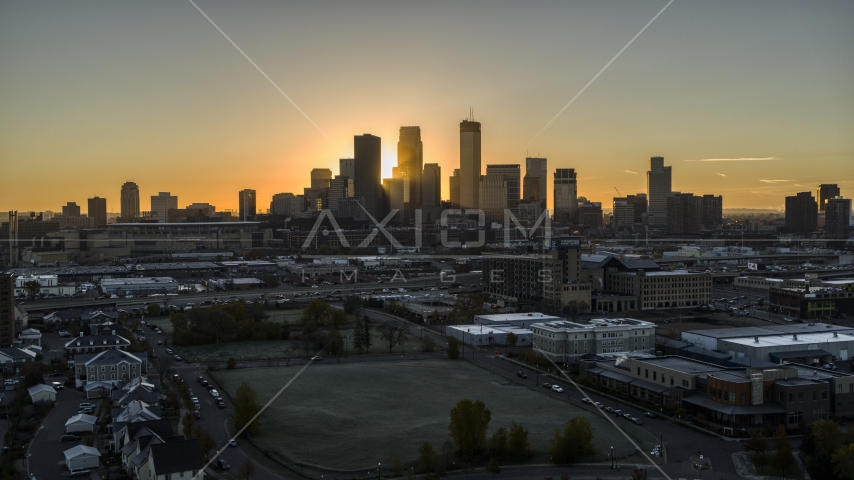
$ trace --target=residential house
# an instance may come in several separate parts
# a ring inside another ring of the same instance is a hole
[[[148,473],[148,480],[189,480],[195,478],[202,480],[206,477],[202,470],[204,466],[200,446],[197,439],[177,441],[151,445],[149,450]]]
[[[66,359],[71,364],[75,363],[75,356],[82,354],[92,354],[110,350],[121,350],[126,351],[129,347],[131,342],[125,338],[118,335],[113,331],[108,335],[92,335],[84,336],[81,331],[80,336],[72,339],[65,344],[65,351]]]
[[[75,382],[77,388],[83,387],[89,382],[98,381],[108,383],[115,387],[130,380],[147,375],[147,352],[136,352],[132,353],[121,350],[106,350],[95,354],[78,354],[74,362]]]
[[[56,390],[51,386],[43,384],[38,384],[27,389],[33,403],[48,402],[54,402],[56,399]]]

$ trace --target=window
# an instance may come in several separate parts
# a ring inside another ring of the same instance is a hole
[[[645,369],[645,378],[648,378],[649,377],[648,370],[649,369]]]
[[[674,381],[675,381],[673,376],[670,376],[670,385],[674,385]]]
[[[728,400],[731,402],[735,402],[735,392],[728,392]]]
[[[745,393],[741,393],[740,396],[740,403],[744,404],[745,403],[747,402],[747,394]]]
[[[683,379],[682,382],[682,387],[689,388],[689,381],[687,379]]]
[[[794,402],[794,393],[789,393],[788,398],[789,396],[788,401],[790,402]]]
[[[817,394],[818,392],[813,390],[812,395],[814,401],[817,400]]]
[[[654,371],[653,374],[653,380],[657,380],[657,372]]]
[[[789,412],[788,417],[788,424],[791,425],[797,425],[801,423],[803,415],[803,412]]]
[[[822,400],[826,400],[827,398],[827,391],[825,390],[823,391],[822,392]],[[854,385],[853,383],[852,385]]]
[[[798,395],[798,400],[799,402],[803,402],[804,398],[804,396],[803,392],[799,392]]]
[[[840,384],[839,383],[837,390],[838,390],[837,393],[841,394],[842,392],[842,388],[844,387]]]

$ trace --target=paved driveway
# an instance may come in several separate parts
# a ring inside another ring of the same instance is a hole
[[[53,408],[46,418],[31,444],[29,451],[29,462],[30,472],[37,480],[48,479],[60,479],[67,475],[63,452],[79,444],[79,442],[60,442],[60,437],[65,434],[65,422],[71,417],[77,413],[81,402],[88,401],[100,406],[101,400],[86,400],[83,393],[72,389],[66,388],[57,392],[57,400]],[[95,412],[99,414],[100,410]]]

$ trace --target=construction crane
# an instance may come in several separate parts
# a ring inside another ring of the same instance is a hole
[[[622,195],[617,188],[618,187],[613,187],[617,192],[620,197],[622,197]]]

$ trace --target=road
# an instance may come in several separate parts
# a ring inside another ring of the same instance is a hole
[[[79,441],[61,442],[60,437],[65,434],[65,422],[71,417],[78,413],[80,403],[86,401],[97,405],[96,414],[100,415],[100,405],[103,400],[86,400],[84,394],[73,389],[66,388],[57,392],[57,399],[53,408],[47,416],[32,442],[28,452],[30,456],[29,468],[33,477],[39,480],[46,479],[58,479],[67,475],[63,452],[79,444]]]

